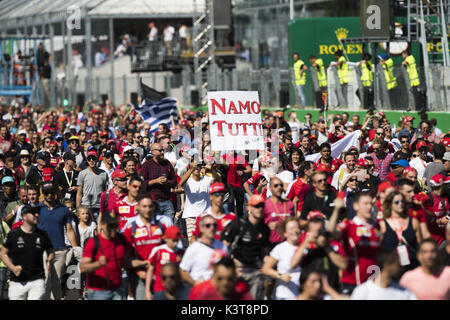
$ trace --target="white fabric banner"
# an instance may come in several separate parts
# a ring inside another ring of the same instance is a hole
[[[354,146],[356,147],[358,143],[358,139],[359,139],[361,135],[361,131],[360,130],[356,130],[342,139],[336,142],[331,145],[331,156],[334,158],[339,158],[342,152],[348,150],[350,147]],[[307,161],[311,161],[315,162],[321,157],[320,153],[316,153],[314,154],[305,156],[305,160]]]
[[[264,149],[264,136],[261,117],[261,110],[258,92],[254,91],[218,91],[216,92],[209,92],[207,97],[208,101],[211,147],[213,151],[224,151],[235,150],[239,151]]]

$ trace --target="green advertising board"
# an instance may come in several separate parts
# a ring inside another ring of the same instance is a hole
[[[296,19],[291,21],[289,25],[289,44],[290,66],[294,65],[292,57],[293,53],[298,52],[301,60],[310,68],[308,57],[312,54],[318,58],[322,58],[326,67],[335,60],[333,55],[337,50],[342,48],[339,42],[339,38],[350,38],[361,37],[361,22],[359,17],[350,17],[346,18],[318,18]],[[345,50],[350,61],[357,62],[361,60],[363,49],[363,44],[345,44]],[[307,106],[314,106],[313,85],[311,75],[307,71],[307,82],[305,90]],[[417,43],[412,43],[412,52],[419,64],[420,62],[420,45]],[[292,83],[290,89],[290,103],[295,105],[295,95]],[[396,56],[392,55],[395,65],[401,65],[402,60],[401,55]],[[384,53],[383,47],[379,45],[378,50],[379,54]]]

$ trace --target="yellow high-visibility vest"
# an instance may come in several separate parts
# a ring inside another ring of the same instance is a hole
[[[327,76],[325,70],[324,63],[322,59],[316,59],[315,63],[317,64],[316,71],[317,76],[319,85],[319,87],[327,87],[328,85],[327,80]]]
[[[373,81],[373,71],[372,62],[370,61],[366,62],[363,62],[361,65],[361,74],[362,72],[361,79],[362,83],[364,87],[372,87]]]
[[[382,66],[384,70],[387,87],[388,90],[390,90],[396,87],[397,87],[397,78],[395,77],[393,72],[394,64],[393,60],[390,57],[387,61],[386,59],[384,66],[383,64]]]
[[[408,63],[406,64],[407,68],[407,71],[409,76],[410,82],[411,87],[419,86],[420,84],[420,80],[419,75],[417,71],[415,58],[411,55],[410,55],[404,60]]]
[[[340,84],[348,84],[349,80],[349,74],[347,61],[345,57],[343,56],[342,56],[338,59],[338,63],[343,62],[339,67],[338,65],[338,75],[340,82]]]
[[[294,69],[295,75],[296,85],[305,85],[306,83],[306,74],[305,72],[301,73],[304,63],[302,60],[297,60],[294,64]]]

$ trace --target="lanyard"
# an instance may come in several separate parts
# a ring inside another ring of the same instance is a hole
[[[277,214],[281,214],[280,213],[278,210],[277,206],[272,197],[270,198],[272,203],[273,203],[275,210]],[[285,211],[281,213],[287,213],[286,206],[286,202],[283,202],[283,211]]]
[[[73,171],[72,173],[70,181],[69,182],[68,176],[65,170],[63,169],[64,174],[67,182],[70,188],[71,186],[72,188],[73,179],[73,175],[74,177]]]
[[[403,227],[400,221],[400,225],[399,228],[397,223],[394,224],[394,222],[393,218],[390,218],[391,223],[399,241],[399,245],[401,244],[403,236]]]

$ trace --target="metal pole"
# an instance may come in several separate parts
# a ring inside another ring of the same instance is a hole
[[[421,38],[420,36],[423,56],[424,70],[425,81],[426,79],[427,95],[426,93],[428,109],[431,109],[431,87],[429,73],[429,64],[427,48],[426,34],[424,21],[424,15],[423,2],[424,1],[420,0],[420,5],[421,25]]]
[[[444,67],[448,67],[450,63],[450,58],[448,50],[448,44],[447,31],[445,13],[443,5],[443,1],[441,0],[440,3],[441,12],[442,20],[441,18],[442,28],[442,49],[444,53]]]
[[[127,99],[127,78],[125,74],[124,73],[122,78],[123,82],[123,103],[126,103]]]
[[[196,22],[198,13],[198,9],[196,0],[193,0],[194,13],[193,16],[193,41],[192,41],[194,56],[194,61],[195,82],[195,86],[198,92],[199,98],[200,99],[201,99],[202,93],[201,85],[202,71],[198,72],[195,72],[197,69],[198,71],[199,63],[199,58],[196,53],[198,52],[199,48],[198,41],[196,41],[195,37],[197,36],[198,32],[198,25],[194,22]]]
[[[86,101],[91,101],[92,99],[92,50],[91,19],[88,14],[88,13],[85,7],[85,19],[86,31],[85,35],[86,47],[86,67],[87,71],[86,84]]]
[[[110,102],[113,106],[114,104],[114,32],[113,19],[109,17],[108,21],[109,25],[109,37],[110,57],[111,70],[110,79]]]
[[[290,0],[290,20],[293,20],[295,17],[294,2],[294,0]]]
[[[49,103],[53,106],[56,106],[56,100],[55,79],[55,73],[54,52],[54,28],[52,23],[49,24],[50,44],[50,51],[51,59],[50,57],[51,77],[50,89],[51,95],[51,103]]]
[[[373,43],[374,49],[373,62],[374,68],[373,66],[374,74],[374,94],[375,108],[379,107],[382,111],[383,107],[380,102],[380,88],[379,84],[378,67],[378,45],[377,43]]]
[[[73,80],[72,59],[72,44],[71,42],[72,32],[71,28],[67,28],[67,51],[68,79],[68,83],[69,87],[68,94],[69,105],[73,107],[73,91],[74,85]]]

